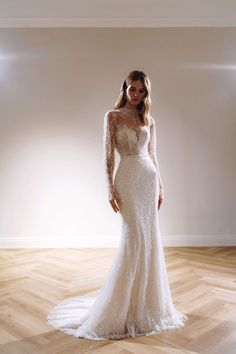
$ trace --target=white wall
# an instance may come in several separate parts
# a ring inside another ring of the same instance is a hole
[[[236,141],[236,105],[235,101],[236,83],[236,55],[235,48],[236,28],[105,28],[30,29],[0,29],[0,121],[0,247],[117,246],[120,235],[120,215],[114,213],[107,199],[102,150],[103,117],[106,111],[113,108],[122,82],[130,70],[143,70],[150,77],[152,84],[152,114],[156,121],[158,132],[157,151],[161,174],[165,189],[165,200],[160,211],[160,226],[164,245],[174,246],[209,245],[236,245]]]

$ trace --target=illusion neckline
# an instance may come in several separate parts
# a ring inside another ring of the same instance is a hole
[[[119,110],[121,110],[129,112],[137,112],[138,114],[138,112],[137,108],[132,108],[124,107],[125,106],[119,108]]]

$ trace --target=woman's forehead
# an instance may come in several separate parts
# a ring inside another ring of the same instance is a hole
[[[139,80],[134,80],[136,81],[132,81],[130,84],[130,86],[138,88],[144,88],[144,87],[143,83]]]

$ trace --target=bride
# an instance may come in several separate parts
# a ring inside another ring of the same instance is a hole
[[[105,175],[106,175],[108,200],[115,213],[119,212],[121,216],[121,234],[119,246],[100,293],[96,296],[78,296],[65,299],[58,304],[49,312],[47,319],[50,324],[59,330],[75,337],[86,338],[94,340],[119,339],[131,336],[134,337],[144,335],[149,336],[162,331],[176,329],[184,326],[188,317],[176,309],[173,303],[167,273],[159,224],[159,210],[164,198],[164,189],[160,174],[156,153],[156,130],[155,121],[150,113],[151,97],[151,85],[149,79],[144,72],[135,70],[130,72],[121,87],[120,93],[114,108],[105,112],[103,127],[103,140]],[[114,177],[115,155],[115,149],[121,158]]]

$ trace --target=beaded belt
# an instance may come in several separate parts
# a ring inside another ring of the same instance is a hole
[[[120,156],[121,159],[126,158],[137,158],[144,157],[148,157],[151,155],[144,153],[146,154],[131,155],[124,155]]]

